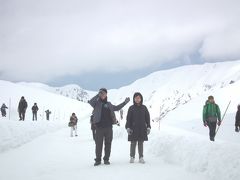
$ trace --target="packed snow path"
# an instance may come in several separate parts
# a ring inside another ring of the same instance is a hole
[[[197,180],[204,179],[201,174],[193,174],[178,166],[167,164],[150,154],[145,153],[146,164],[140,164],[137,162],[134,164],[129,164],[129,143],[124,138],[116,138],[113,140],[111,161],[111,166],[102,165],[98,167],[93,167],[94,151],[94,143],[91,136],[90,126],[87,119],[86,121],[79,123],[78,137],[69,138],[70,132],[69,128],[66,128],[53,133],[49,133],[39,137],[32,141],[18,148],[0,154],[0,179],[15,180],[54,180],[77,179],[86,179],[90,180],[95,179],[112,179],[117,180],[130,179],[136,179],[141,180],[152,179],[171,180],[184,178],[185,180],[189,179],[193,179]],[[144,145],[147,147],[148,143]]]

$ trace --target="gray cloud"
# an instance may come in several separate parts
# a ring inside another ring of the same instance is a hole
[[[240,59],[240,2],[236,0],[171,0],[167,1],[159,0],[123,0],[119,1],[101,0],[31,0],[0,0],[0,22],[1,26],[0,33],[0,78],[15,80],[47,81],[64,76],[72,76],[92,72],[125,72],[167,63],[184,56],[188,62],[188,56],[196,52],[206,61],[222,61]]]

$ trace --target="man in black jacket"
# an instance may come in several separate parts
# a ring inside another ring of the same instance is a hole
[[[33,121],[36,120],[37,122],[37,113],[39,109],[37,105],[37,103],[34,103],[33,107],[32,108],[33,117]]]
[[[130,98],[126,98],[125,101],[117,106],[111,104],[107,99],[107,89],[103,88],[101,89],[100,89],[98,94],[89,101],[89,104],[94,108],[93,113],[92,122],[95,124],[96,128],[95,142],[96,146],[96,157],[94,166],[97,166],[101,164],[102,151],[103,145],[104,140],[105,142],[105,155],[103,159],[105,165],[109,165],[110,164],[109,159],[111,151],[111,147],[113,135],[112,125],[117,123],[116,117],[114,111],[118,111],[126,105],[130,100]]]
[[[25,116],[26,110],[28,106],[27,102],[23,96],[22,96],[18,106],[18,110],[20,119],[20,121],[24,120],[23,121],[25,120]]]
[[[240,105],[239,103],[238,108],[235,119],[235,131],[238,132],[240,131]]]

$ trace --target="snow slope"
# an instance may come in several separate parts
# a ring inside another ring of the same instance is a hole
[[[159,71],[153,73],[143,78],[138,80],[131,84],[122,88],[109,90],[109,98],[113,103],[118,103],[124,100],[126,96],[132,97],[134,93],[140,91],[144,96],[144,102],[149,108],[153,119],[156,121],[165,117],[172,111],[189,102],[198,97],[204,97],[204,101],[199,104],[203,104],[208,95],[214,94],[216,90],[223,89],[236,83],[240,80],[240,60],[238,61],[214,63],[208,63],[201,65],[189,65],[167,70]],[[68,97],[86,102],[93,96],[97,93],[96,92],[84,90],[77,85],[69,85],[62,87],[50,87],[46,85],[38,83],[19,83],[23,85],[42,89],[63,95]],[[228,100],[227,98],[223,101],[226,104]]]
[[[134,92],[140,91],[143,94],[145,103],[149,108],[153,119],[157,121],[167,116],[172,111],[195,99],[199,98],[198,103],[202,110],[202,106],[209,95],[216,95],[216,99],[220,104],[221,106],[225,106],[230,99],[230,95],[234,92],[231,99],[235,100],[234,103],[240,103],[240,99],[238,94],[240,85],[232,86],[240,81],[240,61],[232,61],[234,62],[209,63],[201,65],[194,65],[184,66],[168,70],[160,71],[156,72],[136,81],[128,86],[123,87],[119,89],[111,90],[109,92],[110,99],[117,103],[118,102],[123,100],[127,96],[132,97]],[[231,110],[235,109],[236,104],[231,109]],[[194,117],[199,116],[197,112]],[[229,88],[233,86],[230,90]]]

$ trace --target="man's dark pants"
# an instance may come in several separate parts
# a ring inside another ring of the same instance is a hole
[[[216,140],[215,139],[216,132],[217,122],[208,122],[209,132],[210,140],[212,141]]]
[[[96,130],[95,142],[96,144],[96,157],[95,161],[97,162],[101,162],[102,154],[103,144],[104,142],[105,146],[104,150],[105,152],[104,161],[108,161],[111,153],[111,147],[113,136],[113,131],[112,127],[108,127],[104,128],[97,127]]]

